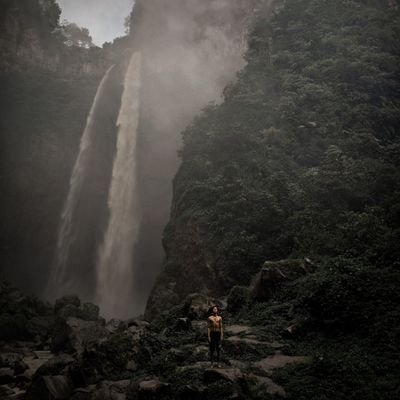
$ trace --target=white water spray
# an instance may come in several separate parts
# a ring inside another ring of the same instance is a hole
[[[85,182],[86,172],[90,163],[90,155],[92,143],[96,134],[96,130],[94,126],[99,106],[99,101],[104,95],[105,89],[105,85],[114,66],[111,66],[105,74],[97,90],[86,124],[80,143],[79,154],[75,163],[72,175],[70,181],[70,188],[66,202],[61,217],[61,224],[59,229],[57,242],[56,261],[49,280],[48,291],[51,298],[53,293],[59,294],[74,293],[75,288],[74,282],[76,279],[76,271],[69,273],[69,258],[71,249],[76,239],[75,234],[80,229],[78,211],[79,205],[82,200],[82,192]]]
[[[124,318],[132,315],[136,310],[132,309],[134,272],[133,267],[133,255],[134,245],[138,238],[139,218],[137,187],[136,156],[137,134],[139,118],[139,100],[141,65],[141,55],[138,51],[131,56],[125,78],[121,106],[117,122],[118,129],[117,148],[113,167],[112,178],[108,201],[110,215],[103,243],[100,249],[97,270],[96,302],[100,307],[101,313],[107,317],[115,317]]]

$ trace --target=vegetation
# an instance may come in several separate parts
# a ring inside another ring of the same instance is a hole
[[[165,231],[164,243],[168,254],[167,265],[174,265],[174,270],[166,270],[182,287],[190,274],[202,274],[201,269],[206,262],[209,271],[216,271],[217,286],[209,287],[213,292],[227,294],[233,285],[246,285],[265,260],[308,257],[319,265],[318,272],[286,285],[271,303],[245,305],[240,315],[259,325],[271,324],[271,332],[278,330],[290,322],[297,321],[300,326],[293,351],[307,351],[314,356],[314,362],[306,367],[294,367],[286,374],[279,375],[291,398],[323,399],[362,398],[395,399],[398,364],[400,331],[396,322],[400,314],[398,289],[400,281],[399,261],[400,221],[400,177],[399,168],[400,152],[399,41],[400,13],[394,1],[344,1],[288,0],[269,22],[260,19],[250,35],[247,56],[248,65],[225,91],[223,104],[209,106],[183,134],[182,164],[174,182],[174,201],[171,220]],[[203,258],[188,253],[188,246],[200,250]],[[276,303],[289,305],[275,314],[272,307]]]

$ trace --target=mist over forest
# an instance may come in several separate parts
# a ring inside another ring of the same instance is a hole
[[[0,399],[136,400],[223,399],[391,400],[400,397],[400,294],[400,135],[400,12],[397,0],[131,0],[78,2],[73,0],[1,0],[0,11]]]

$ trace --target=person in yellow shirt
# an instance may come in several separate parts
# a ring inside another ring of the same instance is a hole
[[[208,339],[210,351],[210,355],[211,367],[215,367],[214,360],[214,354],[216,351],[217,357],[217,366],[221,368],[220,361],[220,344],[223,339],[223,333],[222,318],[219,314],[218,306],[213,306],[211,310],[212,314],[208,318],[207,323]]]

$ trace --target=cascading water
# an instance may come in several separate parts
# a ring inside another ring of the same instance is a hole
[[[86,261],[81,246],[89,247],[87,243],[83,244],[83,238],[93,237],[91,220],[96,218],[87,210],[94,207],[94,203],[88,195],[88,191],[94,192],[93,187],[93,181],[99,182],[95,178],[93,172],[97,168],[96,149],[94,149],[99,131],[99,117],[104,115],[104,100],[113,67],[112,65],[105,74],[98,88],[90,111],[87,120],[85,129],[81,138],[79,153],[71,176],[69,193],[63,211],[58,236],[55,263],[50,277],[47,291],[50,298],[71,293],[79,293],[79,280],[85,275],[85,271],[76,272],[80,260]],[[92,182],[90,187],[87,182]]]
[[[141,52],[134,52],[131,57],[125,77],[121,106],[117,122],[118,129],[117,148],[113,166],[111,186],[108,199],[109,215],[108,225],[104,237],[104,241],[100,249],[96,270],[97,274],[96,302],[100,307],[102,314],[108,317],[115,317],[124,318],[140,312],[142,307],[137,301],[133,301],[133,281],[134,277],[133,262],[134,246],[138,236],[139,224],[138,196],[137,191],[136,154],[137,134],[139,119],[139,99],[141,67]]]

